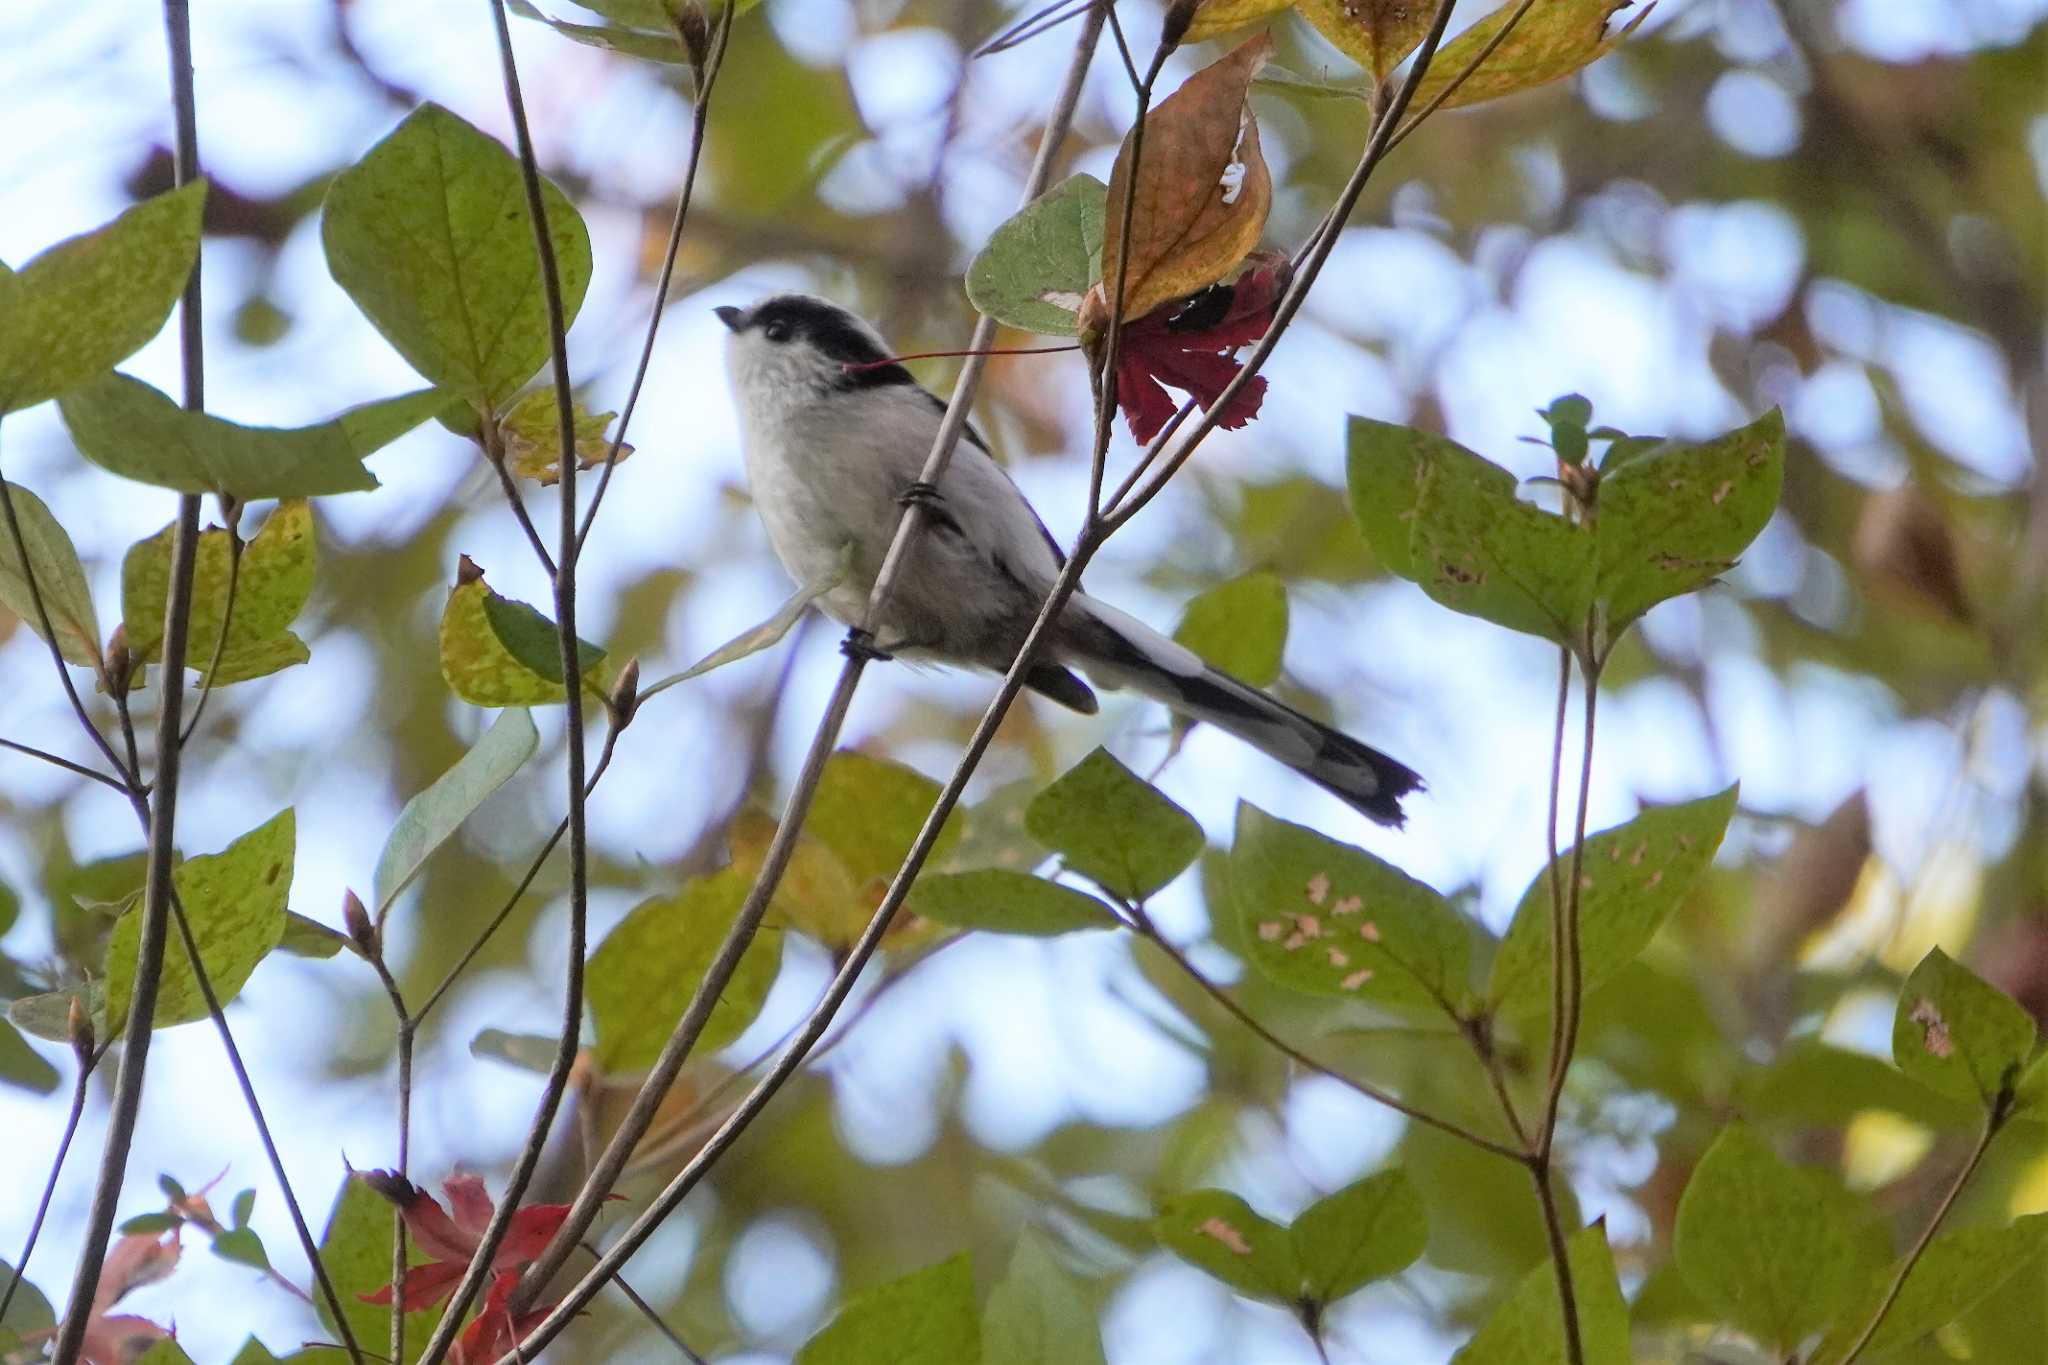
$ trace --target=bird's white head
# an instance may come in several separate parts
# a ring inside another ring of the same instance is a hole
[[[912,376],[902,365],[885,363],[890,353],[880,335],[863,319],[827,300],[804,294],[781,294],[762,299],[749,308],[723,306],[713,310],[728,329],[727,354],[731,379],[742,406],[758,413],[795,408],[856,390],[914,383]]]

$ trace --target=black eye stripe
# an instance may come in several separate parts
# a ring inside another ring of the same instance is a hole
[[[915,383],[913,376],[901,365],[876,363],[887,360],[888,353],[880,347],[859,322],[838,307],[801,295],[786,295],[768,299],[755,309],[749,323],[774,340],[774,328],[782,328],[788,336],[801,338],[825,357],[847,367],[873,367],[852,369],[836,380],[836,386],[844,389],[875,387]]]

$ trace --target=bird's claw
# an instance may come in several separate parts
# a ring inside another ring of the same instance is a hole
[[[856,627],[850,629],[840,645],[841,653],[850,658],[873,662],[892,660],[894,656],[877,645],[872,634]]]
[[[943,503],[944,499],[936,484],[925,480],[917,480],[908,484],[896,500],[898,504],[906,507],[915,506],[935,507]]]

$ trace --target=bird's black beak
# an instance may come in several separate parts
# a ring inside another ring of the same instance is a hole
[[[729,305],[717,307],[713,311],[729,330],[739,333],[744,327],[746,314],[742,309]]]

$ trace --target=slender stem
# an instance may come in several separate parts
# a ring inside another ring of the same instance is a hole
[[[409,1180],[409,1150],[412,1070],[417,1023],[409,1014],[399,986],[383,956],[381,939],[362,945],[386,993],[398,1025],[397,1047],[399,1092],[398,1101],[398,1173]],[[393,1291],[389,1327],[389,1352],[392,1363],[405,1361],[405,1317],[403,1295]],[[407,1232],[403,1218],[394,1219],[391,1284],[400,1285],[407,1270]]]
[[[691,1365],[707,1365],[704,1360],[622,1276],[613,1276],[612,1284],[675,1349]],[[600,1258],[600,1253],[588,1243],[580,1243],[578,1247],[595,1260]]]
[[[1521,1149],[1490,1139],[1455,1122],[1427,1112],[1386,1091],[1330,1067],[1285,1041],[1244,1008],[1227,990],[1200,971],[1183,952],[1160,933],[1149,917],[1135,906],[1126,905],[1134,931],[1165,954],[1199,988],[1253,1034],[1300,1067],[1338,1083],[1371,1100],[1426,1125],[1466,1141],[1490,1153],[1517,1161],[1525,1159]]]
[[[170,910],[184,677],[200,508],[200,497],[188,493],[179,498],[164,619],[157,740],[158,769],[151,795],[146,874],[134,982],[102,1157],[78,1269],[55,1350],[56,1365],[77,1365],[113,1226],[138,1115],[161,978]],[[195,92],[191,58],[189,0],[164,0],[176,129],[174,181],[185,185],[198,174]],[[204,383],[200,269],[196,259],[179,306],[185,408],[196,411],[203,407]]]
[[[1539,1162],[1532,1159],[1528,1163],[1539,1200],[1546,1237],[1557,1285],[1567,1361],[1572,1365],[1584,1365],[1585,1360],[1581,1326],[1569,1258],[1568,1243],[1554,1186],[1554,1173],[1547,1160]]]
[[[1094,0],[1055,0],[1049,4],[1016,22],[971,54],[975,58],[990,56],[1023,43],[1077,16],[1094,4]]]
[[[30,756],[107,786],[124,795],[128,794],[129,788],[125,783],[118,779],[79,763],[39,748],[0,737],[0,747]]]
[[[506,463],[503,443],[495,417],[487,417],[482,420],[481,439],[486,459],[493,469],[508,503],[532,550],[551,580],[557,575],[558,567],[523,501],[519,488]],[[573,461],[573,450],[565,459]]]
[[[238,595],[240,569],[244,546],[238,527],[240,506],[223,495],[220,499],[229,542],[230,555],[223,611],[197,701],[179,740],[181,747],[196,732],[215,685],[214,678],[222,659],[228,638]]]
[[[1386,109],[1376,119],[1367,147],[1274,311],[1274,319],[1232,380],[1226,384],[1190,433],[1177,446],[1150,482],[1113,506],[1105,515],[1110,532],[1125,524],[1159,493],[1218,423],[1236,396],[1258,373],[1302,305],[1373,172],[1387,152],[1393,132],[1426,73],[1444,34],[1455,0],[1439,0],[1431,27],[1417,51],[1412,68]],[[1162,448],[1170,434],[1163,431],[1151,445]],[[1154,452],[1148,448],[1147,462]]]
[[[1557,824],[1560,810],[1565,736],[1569,704],[1571,657],[1569,649],[1559,648],[1559,668],[1545,826],[1548,858],[1547,876],[1551,905],[1551,1031],[1546,1074],[1554,1081],[1566,1056],[1562,1030],[1565,1018],[1566,973],[1562,970],[1562,956],[1567,938],[1567,908],[1563,879],[1563,866],[1557,841]]]
[[[2010,1093],[2000,1096],[1988,1114],[1983,1130],[1970,1155],[1949,1186],[1926,1224],[1903,1260],[1876,1310],[1842,1360],[1842,1365],[1851,1365],[1870,1344],[1899,1297],[1909,1277],[1967,1184],[1976,1172],[2011,1111]]]
[[[850,650],[763,864],[724,941],[624,1118],[593,1166],[555,1238],[525,1274],[511,1301],[517,1310],[529,1306],[535,1293],[561,1269],[574,1245],[583,1238],[697,1042],[713,1008],[754,937],[792,855],[827,760],[836,744],[866,662],[863,654]],[[1043,191],[1072,118],[1103,21],[1104,5],[1095,5],[1084,24],[1021,197],[1027,205]],[[921,473],[923,482],[938,483],[962,432],[987,358],[968,356]],[[864,620],[877,620],[926,517],[922,502],[907,505],[870,593]],[[985,317],[976,325],[968,350],[985,350],[993,339],[996,323]]]
[[[704,141],[712,92],[723,64],[738,3],[730,0],[722,7],[713,48],[698,80],[692,108],[693,124],[685,172],[655,288],[651,314],[636,368],[613,438],[600,471],[596,488],[577,536],[577,550],[580,554],[610,484],[651,363],[652,355],[669,296],[673,273],[690,208]]]
[[[1562,939],[1553,945],[1553,977],[1561,978],[1563,1007],[1561,1023],[1556,1030],[1559,1052],[1553,1057],[1539,1140],[1541,1155],[1547,1157],[1552,1146],[1561,1096],[1577,1041],[1583,1001],[1583,976],[1580,915],[1583,864],[1597,708],[1599,669],[1595,665],[1584,676],[1582,748],[1573,845],[1566,884]]]
[[[554,603],[566,709],[565,721],[569,879],[569,927],[562,1022],[556,1054],[525,1144],[469,1264],[421,1358],[422,1365],[437,1365],[451,1348],[468,1309],[484,1281],[536,1169],[580,1047],[587,934],[588,875],[586,767],[582,662],[576,630],[576,583],[578,563],[577,470],[573,406],[566,338],[566,316],[539,171],[513,51],[504,0],[490,0],[504,87],[516,143],[546,307],[559,430],[558,557],[554,575]]]
[[[66,1121],[28,1233],[21,1251],[16,1259],[5,1292],[0,1294],[0,1321],[4,1321],[7,1311],[24,1276],[46,1218],[53,1194],[81,1118],[87,1096],[91,1074],[101,1053],[87,1051],[81,1047],[79,1051],[80,1060]]]
[[[548,858],[568,832],[568,818],[566,814],[531,860],[525,872],[502,906],[411,1017],[415,1025],[423,1022],[502,926],[541,872]],[[608,729],[599,758],[585,787],[586,800],[595,788],[612,761],[621,727],[614,725]]]

